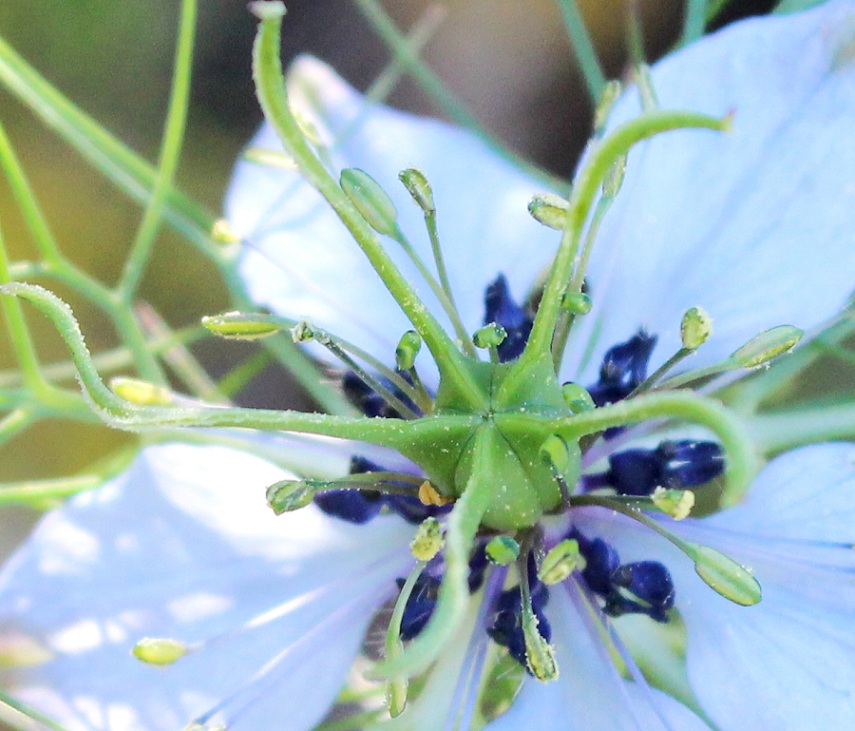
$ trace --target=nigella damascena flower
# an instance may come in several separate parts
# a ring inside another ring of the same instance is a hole
[[[558,235],[529,218],[525,207],[538,185],[466,132],[370,104],[316,60],[300,59],[288,77],[288,95],[322,160],[345,175],[352,196],[377,202],[379,224],[420,253],[432,250],[421,219],[435,210],[453,307],[437,292],[423,295],[428,308],[459,314],[460,323],[492,356],[456,376],[490,395],[466,444],[428,430],[436,414],[466,420],[467,394],[444,385],[426,354],[398,357],[402,372],[344,374],[345,392],[371,421],[424,426],[430,440],[405,445],[406,457],[372,445],[222,433],[217,438],[246,448],[174,445],[147,448],[125,473],[97,492],[76,498],[47,517],[3,573],[0,602],[6,652],[19,666],[6,672],[13,694],[71,729],[174,729],[180,726],[299,730],[317,727],[349,676],[382,676],[398,717],[369,713],[364,728],[409,729],[744,729],[848,729],[855,723],[855,649],[848,624],[855,608],[852,445],[820,443],[776,456],[761,468],[748,492],[733,487],[755,458],[748,437],[716,406],[686,397],[687,413],[638,405],[667,404],[668,384],[692,383],[680,370],[688,366],[704,381],[737,365],[755,365],[790,342],[791,329],[743,344],[778,324],[817,329],[842,309],[855,284],[855,147],[848,132],[855,107],[855,2],[836,0],[804,14],[743,22],[677,53],[653,70],[660,107],[736,114],[731,134],[678,129],[631,150],[622,185],[596,236],[581,291],[565,301],[568,345],[556,375],[549,356],[519,367],[545,335],[537,320],[554,303],[548,277]],[[257,162],[240,161],[226,203],[230,225],[244,240],[239,268],[254,301],[284,316],[310,318],[294,332],[303,341],[327,330],[389,364],[409,323],[326,203],[295,172]],[[430,182],[433,204],[414,205],[396,179],[404,168],[419,168]],[[387,627],[385,660],[372,669],[362,647],[372,622]],[[640,115],[635,91],[629,90],[611,114],[610,129]],[[404,244],[388,247],[407,280],[423,281]],[[271,125],[265,125],[252,144],[269,152],[281,148]],[[515,673],[520,686],[515,701],[490,691]],[[687,517],[695,491],[707,500],[706,517]],[[131,658],[133,650],[168,667],[154,669]],[[305,506],[277,517],[264,505],[262,486],[276,510]],[[380,199],[367,170],[395,202]],[[570,426],[596,424],[579,439]],[[678,352],[681,365],[660,370]],[[420,676],[408,698],[405,681]]]

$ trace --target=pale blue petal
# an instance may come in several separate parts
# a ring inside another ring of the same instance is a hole
[[[176,445],[148,448],[124,474],[101,489],[80,496],[46,517],[0,575],[0,645],[36,648],[55,656],[46,663],[4,672],[4,689],[58,719],[70,731],[102,729],[113,731],[172,731],[230,697],[222,716],[233,721],[229,728],[263,731],[278,726],[285,717],[294,731],[311,728],[322,718],[344,680],[374,609],[394,591],[394,579],[409,570],[407,544],[413,530],[395,517],[379,518],[366,528],[330,519],[312,507],[278,518],[265,506],[264,487],[286,475],[260,459],[226,448]],[[148,667],[129,656],[135,642],[145,636],[166,637],[202,644],[202,648],[167,668]],[[270,661],[272,667],[256,682],[248,682]]]
[[[847,729],[855,727],[855,639],[851,630],[855,607],[855,551],[852,547],[855,531],[850,502],[855,490],[852,444],[827,444],[798,450],[774,459],[760,474],[744,503],[703,520],[667,521],[667,527],[687,539],[718,549],[752,571],[762,586],[763,600],[755,607],[740,607],[711,591],[695,574],[691,561],[666,541],[629,520],[593,510],[580,520],[580,528],[614,543],[624,561],[651,559],[663,562],[674,577],[678,608],[687,624],[687,666],[692,687],[706,712],[725,731],[749,728],[801,731],[812,729]]]
[[[473,331],[482,324],[484,287],[502,271],[508,276],[514,296],[521,299],[526,295],[557,247],[558,235],[533,221],[526,210],[530,197],[542,187],[496,155],[473,135],[444,123],[399,112],[365,100],[322,62],[305,56],[294,63],[287,77],[292,106],[308,120],[326,144],[341,140],[331,155],[335,177],[343,166],[363,168],[380,183],[396,203],[402,228],[425,260],[431,262],[430,246],[421,212],[396,177],[403,168],[417,166],[428,176],[435,194],[440,234],[454,294],[466,327]],[[241,259],[241,272],[255,301],[286,316],[306,317],[390,361],[398,338],[410,326],[367,262],[361,251],[323,200],[294,172],[240,161],[226,197],[226,215],[237,232],[248,240]],[[391,241],[386,243],[407,278],[413,282],[431,310],[439,315],[440,309],[413,267]],[[281,149],[271,128],[266,123],[251,144],[258,147]]]
[[[561,586],[552,588],[547,614],[553,628],[553,643],[560,669],[560,679],[544,684],[527,677],[519,695],[508,711],[485,728],[491,731],[517,731],[521,729],[561,729],[567,731],[706,731],[708,727],[680,703],[659,691],[624,680],[618,673],[601,640],[579,606]],[[572,584],[569,592],[579,592]]]
[[[834,0],[806,13],[749,20],[729,27],[667,57],[653,69],[653,80],[662,108],[699,111],[718,116],[734,111],[733,130],[729,135],[697,130],[666,133],[632,150],[623,187],[601,230],[588,273],[595,309],[585,320],[585,334],[579,339],[568,372],[574,372],[588,335],[599,326],[598,341],[585,377],[591,378],[607,347],[625,340],[642,326],[660,337],[652,362],[656,366],[678,350],[680,315],[691,306],[702,305],[714,319],[714,335],[686,365],[699,366],[719,360],[762,330],[784,323],[808,329],[826,321],[843,306],[855,287],[855,140],[850,130],[855,108],[855,1]],[[631,89],[617,108],[614,123],[638,114],[637,94]]]
[[[849,443],[830,443],[798,449],[781,455],[770,463],[741,503],[732,509],[712,516],[703,523],[713,530],[732,531],[754,536],[812,542],[838,543],[848,545],[855,542],[855,445]]]

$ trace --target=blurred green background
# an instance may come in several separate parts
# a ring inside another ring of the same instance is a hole
[[[422,55],[483,124],[517,151],[556,173],[568,176],[588,132],[591,108],[554,0],[448,0],[443,21]],[[148,160],[156,158],[168,94],[178,12],[178,0],[139,0],[131,4],[108,0],[4,0],[0,5],[0,34],[57,87]],[[179,186],[213,211],[218,210],[234,159],[261,119],[252,90],[249,59],[255,24],[243,1],[208,0],[200,3],[192,104]],[[110,285],[115,281],[140,217],[140,211],[9,95],[0,89],[0,113],[62,247],[78,265]],[[354,3],[343,0],[295,0],[288,4],[283,51],[285,59],[309,51],[334,65],[344,77],[363,90],[383,69],[390,56]],[[225,309],[229,301],[211,266],[176,235],[164,229],[140,293],[174,328],[197,322],[200,316]],[[81,469],[128,438],[101,427],[62,423],[36,425],[3,447],[0,481],[70,474]],[[590,0],[580,3],[606,69],[619,76],[626,62],[628,8],[635,7],[642,19],[647,57],[654,60],[672,45],[680,32],[683,0]],[[241,397],[245,404],[275,406],[302,402],[284,374],[267,370]],[[13,259],[34,257],[34,250],[4,181],[0,179],[0,218]],[[78,313],[93,351],[115,346],[116,338],[104,317],[74,295],[60,288]],[[219,341],[203,343],[193,349],[213,374],[223,374],[248,351]],[[64,359],[66,352],[44,319],[27,314],[45,362]],[[436,107],[406,78],[389,98],[394,105],[424,113],[437,113]],[[401,28],[410,28],[429,8],[425,0],[389,0],[385,6]],[[21,511],[6,512],[0,542],[6,551],[22,537],[33,516]],[[722,22],[746,13],[766,11],[773,3],[736,1]],[[1,342],[0,369],[14,366],[6,341]]]

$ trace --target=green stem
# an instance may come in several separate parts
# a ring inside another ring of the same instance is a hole
[[[41,373],[37,354],[19,302],[13,298],[3,298],[3,310],[11,341],[25,385],[36,394],[42,391],[47,385]],[[0,285],[10,282],[8,256],[2,229],[0,227]]]
[[[438,265],[438,271],[444,279],[443,283],[437,280],[399,228],[394,237],[418,270],[422,277],[436,297],[450,321],[457,337],[468,356],[476,359],[477,355],[469,335],[463,324],[451,294],[447,276],[440,251],[438,247],[438,241],[434,244],[434,236],[431,237],[434,258]]]
[[[686,0],[683,28],[679,43],[682,46],[697,40],[703,36],[706,22],[707,10],[707,0]]]
[[[176,377],[187,387],[192,394],[205,401],[227,405],[229,401],[219,390],[216,384],[193,355],[181,339],[170,338],[172,332],[168,325],[153,307],[147,303],[141,301],[135,308],[136,316],[148,339],[148,349],[153,355],[158,354]],[[159,341],[163,342],[172,340],[170,346],[157,351],[151,347],[150,343]]]
[[[769,456],[805,445],[837,440],[855,440],[855,402],[811,408],[798,408],[784,412],[757,415],[747,420],[748,428],[762,453]]]
[[[68,305],[51,293],[39,286],[15,282],[0,287],[0,294],[12,294],[27,300],[50,318],[63,338],[78,370],[81,385],[102,420],[113,426],[134,431],[155,427],[234,427],[286,431],[365,441],[404,452],[429,442],[438,442],[458,433],[464,438],[480,420],[473,416],[453,416],[429,417],[409,422],[403,420],[356,417],[345,417],[276,410],[232,408],[138,406],[119,398],[104,384],[95,368],[79,327]]]
[[[0,507],[12,505],[40,506],[64,499],[83,491],[93,489],[104,484],[104,477],[100,475],[83,475],[74,477],[0,484]]]
[[[435,358],[443,377],[457,384],[460,394],[474,406],[479,406],[485,397],[466,367],[461,354],[383,248],[377,236],[308,145],[290,109],[279,55],[281,26],[285,7],[277,1],[253,4],[261,19],[253,53],[253,70],[258,97],[266,117],[276,130],[286,150],[294,157],[307,181],[324,196],[360,246],[384,284],[421,336]]]
[[[729,118],[719,119],[691,112],[671,111],[656,111],[642,116],[619,127],[595,147],[589,159],[575,179],[569,203],[567,221],[558,252],[550,273],[525,352],[519,360],[524,363],[537,360],[549,353],[563,295],[571,276],[582,233],[592,205],[603,182],[619,158],[627,154],[632,146],[643,140],[661,133],[677,129],[695,128],[723,131],[729,128]]]
[[[149,349],[156,354],[169,349],[179,344],[187,344],[209,336],[209,332],[200,326],[172,332],[149,342]],[[133,355],[127,347],[120,347],[93,355],[93,363],[101,373],[111,373],[130,367],[134,362]],[[60,382],[72,380],[77,376],[77,369],[72,361],[47,363],[41,367],[41,374],[48,382]],[[16,370],[0,372],[0,389],[20,385],[22,381],[21,373]]]
[[[403,651],[403,645],[401,639],[401,625],[406,607],[418,579],[426,565],[426,562],[418,561],[410,573],[398,597],[389,623],[385,640],[386,660],[395,661]],[[407,676],[397,676],[389,679],[387,692],[390,715],[394,718],[400,715],[406,706],[407,696]]]
[[[22,215],[39,251],[46,261],[54,263],[60,261],[62,257],[55,238],[40,207],[37,202],[34,193],[12,144],[2,124],[0,124],[0,163],[8,180],[14,196],[21,210]]]
[[[584,19],[579,10],[576,0],[557,0],[571,44],[586,82],[589,94],[593,103],[597,104],[601,98],[606,84],[606,78],[598,58]]]
[[[497,489],[496,481],[492,478],[491,457],[496,448],[497,431],[489,427],[480,427],[474,437],[473,458],[470,476],[460,498],[456,502],[446,524],[445,572],[439,592],[436,607],[426,628],[409,644],[401,655],[388,659],[377,666],[374,671],[382,677],[413,676],[425,670],[443,650],[457,628],[465,613],[469,598],[468,583],[468,567],[471,548],[483,516],[495,497]]]
[[[152,166],[117,139],[65,97],[39,74],[0,37],[0,79],[8,90],[79,153],[85,159],[133,199],[144,202],[150,199],[156,174]],[[221,258],[221,249],[211,241],[210,234],[215,218],[177,190],[170,189],[164,215],[176,230],[216,261]]]
[[[131,303],[147,265],[164,210],[168,193],[171,189],[179,161],[186,125],[189,101],[196,16],[196,0],[182,0],[174,70],[162,144],[157,171],[143,217],[132,246],[116,290],[127,305]]]

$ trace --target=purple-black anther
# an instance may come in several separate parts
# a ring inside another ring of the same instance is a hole
[[[316,495],[313,500],[323,512],[331,516],[356,524],[363,524],[368,522],[378,515],[383,505],[381,495],[376,492],[353,490],[330,490]]]
[[[708,441],[679,440],[675,441],[663,441],[655,450],[631,449],[612,454],[609,458],[610,471],[602,474],[586,476],[584,482],[587,489],[609,486],[614,487],[619,494],[639,496],[650,495],[656,487],[676,489],[685,489],[699,486],[722,474],[725,466],[722,449],[717,443]]]
[[[348,371],[342,377],[342,387],[345,395],[350,402],[366,416],[374,418],[402,418],[400,413],[386,402],[383,398],[352,371]],[[378,381],[417,414],[421,416],[421,411],[415,403],[405,394],[386,378],[378,376]],[[405,380],[410,381],[410,374],[398,372]]]
[[[644,561],[622,564],[616,550],[600,538],[589,539],[574,528],[567,537],[578,540],[580,552],[587,561],[581,576],[591,591],[605,600],[603,611],[608,615],[617,617],[624,614],[637,613],[645,614],[660,622],[668,621],[667,610],[673,606],[675,597],[673,581],[666,567],[655,561]]]
[[[607,597],[605,611],[613,617],[628,613],[643,613],[660,622],[667,622],[667,610],[674,606],[675,592],[672,578],[667,570],[661,563],[654,561],[643,561],[621,565],[614,577],[614,584],[630,594],[615,591]]]
[[[656,336],[648,335],[643,329],[628,340],[612,347],[606,352],[601,367],[598,382],[588,388],[594,402],[599,407],[624,399],[646,379],[649,360],[657,340]]]
[[[402,616],[400,636],[402,640],[407,641],[417,636],[427,624],[436,606],[441,580],[423,571],[416,581],[406,605]],[[403,587],[405,580],[397,579],[399,589]]]
[[[497,352],[500,362],[512,361],[521,355],[524,350],[533,325],[533,320],[529,315],[513,298],[510,292],[508,283],[504,275],[499,274],[497,278],[487,286],[484,297],[485,313],[483,324],[488,324],[494,322],[502,326],[507,334],[506,338],[497,348]]]

